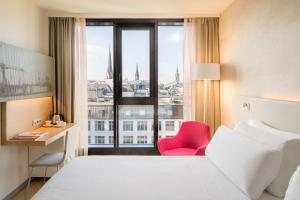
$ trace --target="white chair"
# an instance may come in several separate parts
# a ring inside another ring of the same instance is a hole
[[[31,168],[29,175],[27,187],[27,191],[30,186],[32,173],[34,168],[37,167],[45,167],[44,182],[45,182],[48,167],[54,167],[56,166],[58,172],[59,168],[59,164],[60,165],[64,162],[66,155],[67,151],[68,137],[68,130],[65,135],[64,146],[64,150],[63,152],[53,153],[48,153],[44,154],[35,160],[31,163],[30,163],[28,167]]]

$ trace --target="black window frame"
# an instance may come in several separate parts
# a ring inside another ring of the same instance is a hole
[[[113,111],[114,135],[114,142],[113,147],[109,148],[93,147],[88,147],[88,155],[158,155],[159,153],[157,149],[158,133],[158,26],[182,26],[184,21],[182,18],[170,19],[171,18],[153,19],[98,19],[86,19],[86,26],[113,26],[114,31],[113,35],[114,41],[113,49],[114,71],[114,107]],[[119,55],[121,47],[118,45],[122,42],[118,41],[120,30],[130,27],[131,28],[148,27],[150,31],[150,39],[153,41],[150,45],[150,83],[150,97],[122,97],[122,81],[119,80],[121,76],[120,73],[120,64],[121,60]],[[154,105],[154,120],[153,124],[154,138],[154,147],[146,147],[120,148],[118,142],[118,109],[117,105]]]

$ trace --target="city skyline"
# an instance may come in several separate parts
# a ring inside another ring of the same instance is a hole
[[[107,61],[108,59],[108,62],[104,77],[105,81],[111,82],[110,79],[113,79],[113,71],[111,54],[111,50],[109,47],[108,52],[109,50]],[[137,62],[135,66],[136,66],[134,74],[134,79],[129,79],[125,78],[124,80],[133,81],[139,80],[143,80],[145,79],[140,79],[140,68],[138,63]],[[179,69],[178,64],[177,66],[174,73],[174,80],[170,80],[171,82],[175,81],[176,82],[182,82],[182,77],[179,71]],[[90,81],[98,81],[100,80],[87,80]],[[99,81],[103,81],[104,80],[102,80]]]
[[[183,81],[183,69],[182,50],[183,46],[182,41],[182,27],[159,27],[159,36],[158,40],[159,44],[159,56],[158,60],[159,68],[159,83],[166,83],[174,81],[174,76],[178,67],[180,75],[180,80]],[[87,27],[87,40],[88,62],[87,79],[91,81],[101,81],[105,80],[107,69],[109,62],[110,62],[113,66],[113,59],[109,61],[109,52],[111,48],[111,57],[113,58],[113,51],[112,47],[113,41],[113,31],[112,27],[107,26],[103,27]],[[146,40],[145,34],[137,33],[131,33],[126,35],[126,40],[128,44],[136,40],[144,41],[144,44],[138,43],[132,46],[124,44],[126,49],[122,50],[128,52],[126,57],[131,58],[123,60],[124,66],[123,79],[134,80],[134,73],[136,70],[136,64],[140,65],[139,66],[140,80],[149,80],[149,65],[145,60],[149,61],[145,55],[149,55],[143,51]],[[170,71],[175,72],[170,76]],[[133,55],[134,55],[136,59],[132,59]]]

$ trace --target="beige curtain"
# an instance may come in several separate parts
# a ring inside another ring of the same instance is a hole
[[[87,55],[86,32],[86,20],[82,18],[77,18],[75,25],[75,67],[74,72],[75,70],[75,90],[74,97],[75,95],[74,102],[74,121],[78,126],[78,130],[79,134],[77,152],[78,155],[87,155],[88,151],[88,121],[87,88]]]
[[[220,63],[219,46],[219,18],[193,18],[191,19],[186,19],[186,24],[193,27],[195,37],[194,35],[195,49],[196,55],[194,63]],[[213,134],[220,124],[220,85],[219,81],[209,81],[208,88],[208,111],[207,118],[206,122],[210,125],[212,134]],[[196,81],[195,98],[195,120],[200,121],[204,121],[204,81]]]
[[[78,124],[76,130],[78,134],[72,134],[72,136],[77,136],[72,141],[70,149],[76,149],[76,155],[86,155],[88,148],[88,130],[87,126],[88,121],[86,81],[86,47],[85,24],[85,19],[81,19],[59,17],[55,18],[49,18],[49,40],[50,56],[55,57],[56,85],[56,94],[53,103],[53,109],[54,113],[62,114],[66,122]]]
[[[53,99],[53,112],[59,114],[63,114],[65,122],[74,122],[74,88],[75,81],[74,62],[74,44],[75,22],[75,18],[53,17],[55,18],[49,18],[49,55],[55,58],[56,87],[56,93]]]

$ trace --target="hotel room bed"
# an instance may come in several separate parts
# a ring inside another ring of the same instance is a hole
[[[212,148],[207,152],[205,157],[168,157],[152,156],[148,157],[142,156],[98,156],[80,157],[75,159],[66,165],[46,183],[44,187],[32,198],[35,200],[77,200],[82,199],[91,200],[95,199],[112,200],[130,200],[134,199],[153,200],[250,200],[249,196],[258,191],[256,187],[268,178],[268,185],[260,185],[260,189],[264,188],[274,195],[264,192],[253,199],[264,200],[282,200],[292,174],[300,163],[299,153],[300,149],[299,127],[300,107],[299,103],[261,99],[249,97],[239,97],[235,103],[235,118],[241,120],[248,120],[252,118],[265,122],[272,126],[297,133],[295,134],[278,130],[259,123],[250,122],[248,124],[257,128],[248,133],[246,129],[236,134],[216,134],[210,144]],[[271,171],[275,173],[278,169],[274,169],[272,163],[268,162],[263,163],[258,160],[259,156],[265,155],[267,149],[257,148],[259,144],[263,146],[266,145],[269,153],[271,148],[281,152],[282,158],[279,164],[279,171],[277,175],[268,177],[266,176]],[[246,194],[247,186],[255,187],[256,191],[252,190]],[[244,109],[245,102],[250,105],[252,109]],[[266,170],[258,168],[259,164],[265,164]],[[256,163],[256,167],[254,175],[251,170],[255,168]],[[250,180],[252,176],[256,180]]]
[[[35,200],[78,200],[86,199],[89,200],[97,199],[112,200],[130,200],[134,199],[155,200],[249,200],[249,198],[224,175],[207,157],[171,157],[149,156],[89,156],[76,158],[65,166],[47,182],[43,188],[32,198]],[[258,200],[281,200],[272,196],[265,192]]]

